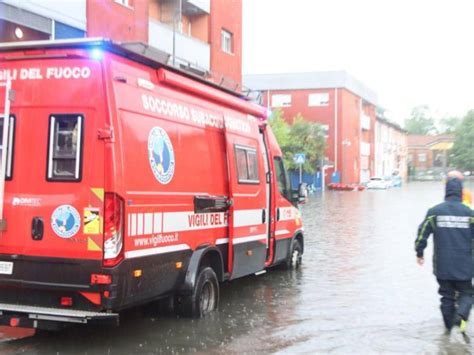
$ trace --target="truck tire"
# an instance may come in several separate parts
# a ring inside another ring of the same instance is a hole
[[[302,261],[302,247],[300,242],[296,239],[294,239],[291,245],[290,252],[286,261],[285,262],[285,268],[289,270],[296,270],[300,268]]]
[[[192,294],[181,297],[179,308],[179,314],[185,317],[197,318],[201,318],[218,308],[219,298],[219,285],[217,277],[214,271],[211,267],[204,267],[199,271]]]

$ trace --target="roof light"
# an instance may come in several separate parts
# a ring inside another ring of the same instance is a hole
[[[93,49],[92,49],[90,53],[90,57],[91,59],[100,60],[103,58],[103,51],[101,49],[95,48]]]
[[[24,35],[23,31],[20,27],[16,27],[14,32],[16,37],[19,39],[22,39]]]

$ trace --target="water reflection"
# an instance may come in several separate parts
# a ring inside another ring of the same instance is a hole
[[[442,185],[438,183],[408,185],[404,188],[385,191],[347,192],[328,192],[325,196],[315,195],[302,210],[306,231],[306,243],[303,267],[299,272],[273,270],[262,276],[246,278],[223,285],[220,311],[202,320],[180,319],[137,310],[126,314],[119,328],[75,328],[63,331],[0,344],[0,352],[41,354],[52,353],[114,354],[143,353],[212,353],[221,354],[269,352],[295,353],[325,352],[348,353],[386,352],[421,353],[469,353],[473,348],[454,336],[445,336],[438,305],[435,281],[428,261],[424,268],[416,266],[413,245],[416,229],[427,208],[443,199]],[[471,323],[468,333],[473,334]]]

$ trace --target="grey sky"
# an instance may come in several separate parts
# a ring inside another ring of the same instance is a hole
[[[243,74],[317,71],[324,70],[346,70],[351,74],[378,93],[380,105],[388,110],[390,118],[401,123],[408,116],[412,107],[421,104],[428,104],[437,116],[450,115],[462,115],[474,105],[474,1],[470,0],[318,0],[243,0]]]

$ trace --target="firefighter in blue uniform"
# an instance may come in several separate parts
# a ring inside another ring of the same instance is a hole
[[[460,179],[450,177],[446,184],[445,202],[429,209],[425,219],[419,228],[415,246],[418,262],[422,266],[424,262],[423,253],[430,235],[434,234],[434,246],[433,261],[434,273],[439,284],[439,293],[441,297],[441,311],[445,326],[449,332],[453,326],[459,327],[460,331],[465,334],[467,322],[472,305],[473,289],[472,282],[474,265],[473,264],[474,224],[474,211],[462,203],[462,183]]]

